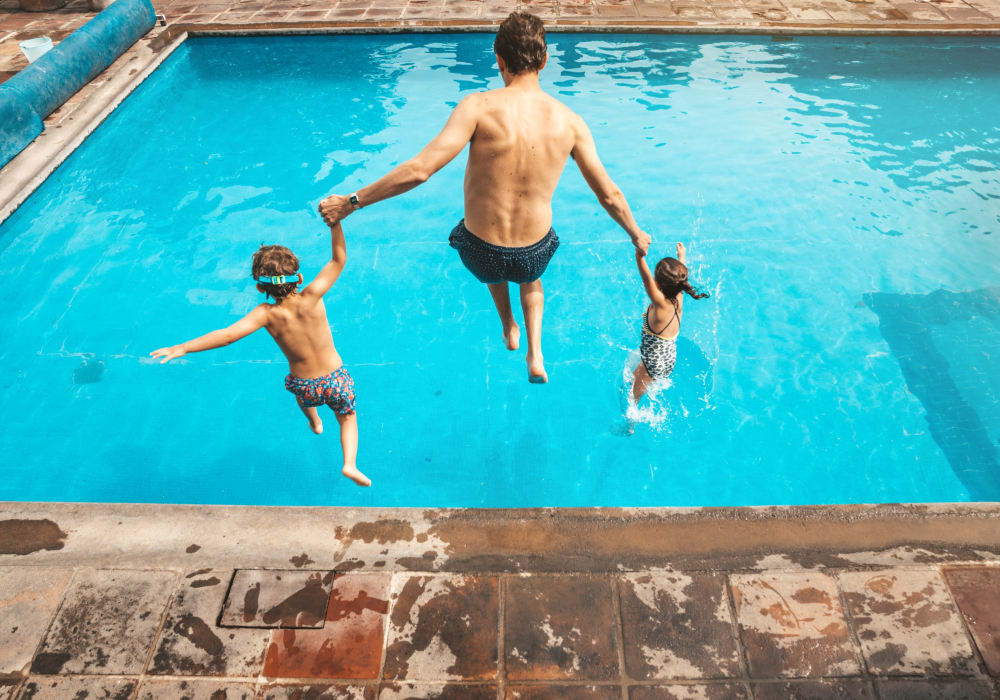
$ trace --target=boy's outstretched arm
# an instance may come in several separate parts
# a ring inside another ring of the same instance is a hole
[[[347,256],[345,239],[341,223],[338,221],[330,227],[332,252],[330,261],[325,264],[316,277],[301,292],[302,298],[319,299],[331,288],[340,275],[346,263]]]
[[[227,328],[216,330],[204,335],[177,345],[161,348],[149,353],[153,358],[161,358],[161,364],[193,352],[199,352],[228,345],[252,333],[262,327],[266,320],[265,304],[258,306],[241,319]]]
[[[659,306],[665,306],[668,302],[666,298],[657,286],[653,275],[645,259],[645,253],[638,248],[636,248],[635,254],[637,266],[646,292],[652,302]]]

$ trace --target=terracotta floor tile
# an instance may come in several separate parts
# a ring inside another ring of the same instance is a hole
[[[721,574],[656,573],[628,576],[621,583],[621,598],[626,670],[631,679],[705,679],[740,676],[739,659],[726,590],[726,578]]]
[[[504,626],[506,671],[510,680],[552,680],[562,678],[578,680],[599,680],[617,678],[619,674],[612,589],[610,579],[583,575],[516,576],[507,580]]]
[[[386,679],[428,680],[486,680],[496,678],[498,670],[498,650],[499,579],[446,575],[424,576],[398,575],[393,578],[392,603],[384,675]]]
[[[793,681],[785,683],[756,683],[753,687],[755,700],[874,700],[875,694],[870,682],[859,679],[850,679],[836,680],[799,681]]]
[[[969,675],[975,672],[976,664],[961,618],[939,574],[932,570],[894,570],[881,572],[850,572],[840,574],[839,578],[851,618],[871,673],[879,675]]]
[[[252,700],[256,694],[256,687],[248,683],[225,682],[198,680],[171,680],[155,681],[147,680],[142,683],[136,696],[137,700]]]
[[[376,694],[375,686],[341,685],[269,685],[262,688],[259,696],[261,700],[375,700]]]
[[[875,681],[882,697],[888,700],[994,700],[998,697],[996,693],[997,689],[984,681],[967,680],[957,681],[936,681],[928,679],[918,680],[895,680]]]
[[[18,673],[29,664],[50,623],[72,574],[71,569],[37,569],[33,567],[2,567],[0,571],[0,674]]]
[[[375,679],[378,675],[384,638],[384,620],[388,611],[390,574],[374,573],[336,575],[325,618],[327,624],[321,629],[288,629],[274,630],[264,665],[263,676],[270,678],[320,678]]]
[[[287,570],[263,570],[241,569],[236,571],[221,613],[220,627],[318,628],[323,626],[334,578],[333,571]]]
[[[202,570],[185,575],[171,603],[148,672],[154,675],[256,677],[263,665],[264,654],[270,637],[270,631],[265,629],[223,628],[217,626],[216,622],[233,570]]]
[[[992,567],[977,567],[975,568],[953,568],[943,570],[944,577],[976,643],[991,675],[1000,677],[1000,568]]]
[[[569,686],[547,685],[531,685],[529,686],[508,686],[504,700],[621,700],[621,686]]]
[[[65,593],[63,602],[32,665],[32,674],[141,674],[177,577],[171,572],[86,569],[76,572]]]
[[[459,685],[455,684],[390,684],[382,684],[379,691],[378,700],[497,700],[498,695],[497,686],[490,684]]]
[[[825,574],[816,572],[779,572],[781,573],[735,575],[730,578],[741,635],[746,652],[751,677],[806,677],[851,675],[860,674],[860,669],[845,621],[834,579]]]
[[[629,700],[750,700],[750,695],[745,686],[741,684],[726,683],[722,684],[702,684],[650,686],[633,686],[629,693]]]
[[[31,678],[24,686],[18,700],[76,700],[80,699],[111,700],[130,700],[136,685],[135,679],[67,678]]]

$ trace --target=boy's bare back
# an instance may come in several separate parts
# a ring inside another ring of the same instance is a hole
[[[263,325],[287,358],[290,373],[297,377],[306,378],[320,377],[333,372],[344,364],[335,347],[322,298],[308,294],[309,286],[300,294],[293,294],[276,303],[264,303],[259,306],[266,315]]]

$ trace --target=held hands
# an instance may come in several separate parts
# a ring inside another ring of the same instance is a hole
[[[175,345],[158,349],[150,353],[151,356],[155,358],[163,358],[160,363],[161,364],[167,363],[169,360],[179,358],[187,354],[187,352],[182,345]]]
[[[645,232],[640,230],[638,234],[633,237],[632,241],[636,249],[637,255],[641,252],[642,256],[645,256],[651,242],[651,237]]]
[[[354,209],[348,196],[330,195],[321,201],[318,207],[319,212],[326,223],[331,227],[344,218],[346,218]]]

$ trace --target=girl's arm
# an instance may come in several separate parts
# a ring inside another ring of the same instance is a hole
[[[668,302],[666,298],[656,284],[652,273],[645,259],[645,253],[638,248],[636,248],[635,254],[637,266],[646,292],[652,302],[658,306],[665,306]]]
[[[213,331],[197,338],[178,345],[161,348],[149,353],[153,358],[161,358],[161,364],[183,356],[190,352],[199,352],[228,345],[248,335],[262,327],[266,320],[265,304],[261,304],[240,320],[226,328]]]
[[[301,295],[304,298],[319,299],[330,289],[343,270],[346,263],[346,246],[344,234],[341,223],[339,221],[331,226],[331,240],[332,252],[330,261],[326,263],[314,280],[302,290]]]

